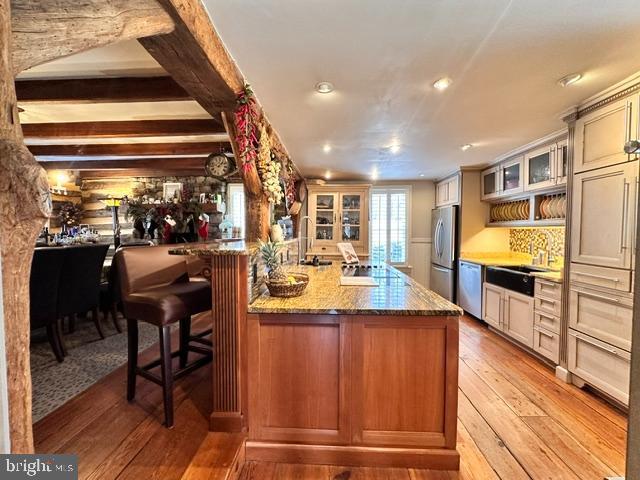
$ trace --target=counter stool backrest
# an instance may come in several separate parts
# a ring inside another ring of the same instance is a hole
[[[121,286],[122,299],[126,300],[128,295],[140,291],[157,286],[166,285],[179,282],[184,282],[189,280],[186,261],[183,256],[170,255],[167,248],[159,246],[144,248],[129,248],[117,251],[113,261],[116,262]]]

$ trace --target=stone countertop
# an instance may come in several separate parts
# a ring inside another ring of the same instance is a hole
[[[485,266],[530,266],[536,268],[545,268],[531,264],[531,256],[525,254],[509,253],[501,254],[463,254],[459,260]],[[534,272],[531,273],[532,276],[560,283],[563,281],[563,269],[550,268],[548,271]]]
[[[381,267],[374,277],[378,282],[378,286],[340,286],[341,262],[334,262],[333,265],[321,267],[303,266],[288,267],[287,271],[305,273],[309,275],[310,280],[303,294],[299,297],[287,298],[271,297],[267,291],[260,295],[248,308],[248,313],[305,314],[352,314],[375,315],[430,316],[457,316],[463,314],[461,309],[433,292],[425,288],[395,268],[385,265]]]
[[[224,240],[215,240],[206,243],[188,244],[184,246],[173,248],[169,250],[169,254],[174,255],[189,255],[205,257],[220,255],[251,255],[256,252],[259,247],[258,242],[247,242],[243,240]],[[285,240],[282,244],[287,244],[298,241],[298,239]]]
[[[532,272],[531,275],[535,277],[558,283],[563,283],[563,271],[546,271],[544,272]]]

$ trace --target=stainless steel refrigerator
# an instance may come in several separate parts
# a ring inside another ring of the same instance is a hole
[[[430,289],[452,302],[455,302],[455,293],[457,258],[456,244],[457,212],[457,206],[450,206],[437,208],[432,210],[432,221],[431,236],[432,240],[431,257],[430,282]]]

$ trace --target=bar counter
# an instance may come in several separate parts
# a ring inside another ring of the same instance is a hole
[[[462,314],[461,309],[421,285],[395,268],[385,265],[377,266],[373,278],[378,282],[378,286],[339,286],[342,269],[339,262],[329,266],[295,266],[287,268],[287,271],[309,274],[309,284],[301,296],[290,298],[281,298],[271,297],[268,292],[264,292],[249,305],[248,313],[325,314],[400,315],[404,316],[411,315],[449,315],[453,316]]]
[[[210,428],[217,431],[243,431],[247,436],[243,452],[246,459],[276,462],[458,470],[459,456],[456,449],[458,376],[458,321],[461,310],[392,267],[384,266],[377,275],[378,286],[340,286],[341,265],[318,267],[287,265],[285,270],[308,273],[310,282],[302,296],[286,299],[270,297],[260,280],[265,275],[252,244],[192,247],[171,252],[175,254],[197,255],[209,263],[212,286],[215,355],[213,365],[213,407]],[[297,259],[297,250],[293,256],[288,251],[284,258]]]

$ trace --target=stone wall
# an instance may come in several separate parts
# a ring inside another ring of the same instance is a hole
[[[219,193],[225,201],[226,184],[210,177],[196,176],[122,177],[92,179],[88,178],[80,179],[72,172],[68,172],[69,176],[68,182],[64,185],[68,190],[68,195],[55,195],[57,207],[59,202],[68,201],[80,202],[84,210],[83,223],[88,224],[107,239],[112,238],[112,215],[100,199],[111,196],[119,198],[125,196],[132,198],[141,197],[145,195],[151,198],[158,198],[163,196],[163,183],[182,183],[184,191],[189,192],[197,198],[202,193],[214,195]],[[222,220],[222,213],[209,213],[210,219],[209,238],[220,238],[220,233],[218,227]],[[132,223],[127,221],[124,208],[119,209],[119,220],[121,227],[122,237],[125,241],[132,233]],[[59,223],[56,218],[52,218],[51,225],[53,231],[58,231]],[[52,176],[50,183],[55,186],[55,180]]]

